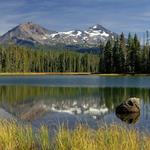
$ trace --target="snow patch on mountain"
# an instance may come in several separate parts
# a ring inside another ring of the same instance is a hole
[[[104,31],[101,35],[101,36],[110,37],[108,36],[110,35],[105,32]]]

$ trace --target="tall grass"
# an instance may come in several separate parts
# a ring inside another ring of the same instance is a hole
[[[34,141],[32,128],[30,126],[26,127],[23,127],[18,125],[14,122],[8,123],[10,122],[5,121],[1,121],[0,126],[0,150],[17,150],[34,149],[35,145],[35,141]]]
[[[97,130],[93,130],[82,126],[78,126],[73,132],[69,132],[67,129],[61,129],[57,135],[56,142],[56,146],[58,150],[70,150],[68,149],[75,150],[149,150],[150,148],[150,139],[149,137],[139,133],[135,130],[134,129],[130,130],[126,129],[127,128],[116,126],[118,125],[112,125],[110,126],[105,126]]]
[[[87,127],[79,125],[72,131],[69,130],[65,128],[61,127],[56,135],[53,139],[53,140],[49,138],[49,132],[47,127],[43,126],[40,128],[38,133],[34,133],[31,127],[29,126],[25,126],[17,125],[15,122],[1,121],[0,126],[0,150],[149,150],[150,148],[150,137],[143,134],[133,129],[127,129],[121,126],[115,125],[108,126],[104,126],[101,128],[97,130],[93,130]]]

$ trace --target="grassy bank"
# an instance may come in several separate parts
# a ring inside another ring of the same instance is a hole
[[[7,72],[3,73],[0,73],[0,76],[19,76],[34,75],[91,75],[91,73],[87,72]]]
[[[40,128],[38,133],[34,136],[32,128],[29,126],[24,127],[20,126],[19,126],[15,123],[10,123],[6,121],[1,121],[0,126],[0,150],[36,150],[40,149],[45,150],[137,150],[139,149],[146,150],[150,149],[150,138],[147,136],[139,134],[136,130],[129,130],[122,127],[116,126],[118,125],[105,126],[101,128],[96,131],[80,125],[74,130],[70,131],[64,128],[60,128],[58,133],[54,139],[55,140],[50,140],[48,134],[48,129],[44,126]]]
[[[108,74],[96,74],[94,75],[100,76],[113,77],[127,76],[129,76],[130,77],[131,76],[133,77],[136,76],[134,77],[138,76],[136,77],[141,76],[150,76],[150,74],[115,74],[112,73]]]
[[[95,73],[87,72],[2,72],[1,71],[0,76],[19,76],[34,75],[92,75],[101,76],[112,77],[127,76],[150,76],[150,74],[116,74],[118,73],[114,74],[116,73],[104,74]]]

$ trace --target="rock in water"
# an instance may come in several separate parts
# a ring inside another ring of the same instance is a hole
[[[140,99],[138,98],[132,97],[134,98],[130,98],[125,101],[118,106],[116,108],[116,113],[139,113],[140,111]]]
[[[121,120],[124,122],[125,122],[129,124],[134,124],[138,121],[140,116],[140,112],[136,113],[116,113],[116,116]]]

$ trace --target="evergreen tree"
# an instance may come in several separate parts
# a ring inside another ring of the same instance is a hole
[[[109,73],[113,72],[112,71],[112,44],[110,40],[108,40],[105,47],[104,52],[104,61],[103,59],[104,63],[104,72]]]
[[[113,71],[114,73],[118,73],[118,68],[121,68],[120,67],[120,58],[119,45],[119,39],[117,38],[114,44],[114,46],[112,52],[112,59],[113,67]],[[119,69],[119,70],[120,70],[121,69]]]
[[[127,47],[126,45],[127,49],[126,62],[126,72],[128,73],[132,72],[132,47],[133,39],[130,33],[128,35],[127,43]]]
[[[126,56],[126,47],[125,40],[123,32],[120,36],[120,44],[119,51],[120,59],[119,64],[119,68],[118,72],[123,73],[125,72],[125,68]]]
[[[140,49],[141,51],[140,47],[140,43],[138,39],[136,33],[134,36],[134,41],[133,45],[134,43],[133,48],[135,55],[135,73],[139,73],[140,71],[140,64],[141,58],[140,60],[141,54],[141,53]]]

